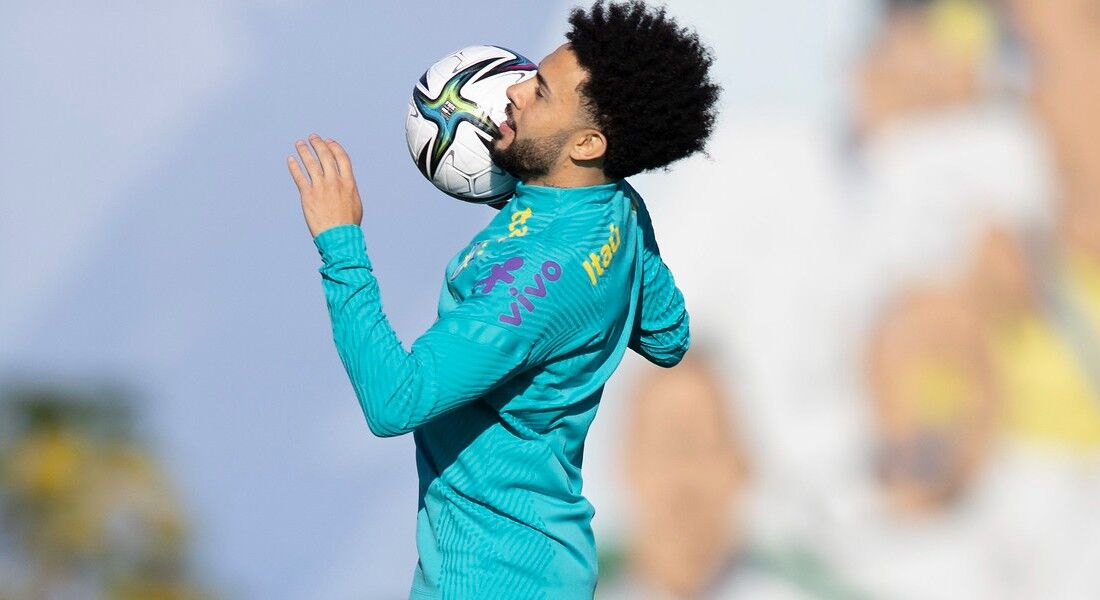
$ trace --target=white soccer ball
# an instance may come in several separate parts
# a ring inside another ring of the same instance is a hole
[[[450,54],[430,67],[415,85],[406,120],[406,134],[409,151],[420,172],[440,190],[461,200],[476,203],[489,203],[509,198],[514,191],[516,179],[492,163],[489,151],[494,139],[499,136],[498,126],[506,119],[505,108],[508,103],[505,90],[510,86],[534,76],[538,66],[517,53],[496,46],[471,46]]]

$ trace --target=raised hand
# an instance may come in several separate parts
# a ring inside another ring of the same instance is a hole
[[[296,147],[305,169],[305,174],[293,156],[287,158],[289,171],[301,195],[301,205],[311,236],[315,237],[320,233],[335,226],[347,224],[362,224],[362,205],[352,171],[350,159],[345,150],[333,139],[326,140],[313,133],[308,139],[316,154],[316,158],[309,150],[305,141],[297,140]]]

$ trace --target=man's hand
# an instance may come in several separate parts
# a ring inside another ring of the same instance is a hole
[[[309,139],[317,158],[309,151],[306,143],[300,140],[295,143],[309,177],[304,174],[293,156],[288,156],[288,168],[301,196],[302,209],[311,235],[315,237],[320,233],[335,226],[347,224],[362,224],[362,205],[353,174],[349,157],[344,149],[332,139],[325,141],[314,133]]]

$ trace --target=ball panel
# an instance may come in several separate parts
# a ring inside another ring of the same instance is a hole
[[[455,166],[465,173],[472,176],[492,167],[492,162],[489,154],[482,141],[483,133],[467,123],[461,123],[458,127],[453,145],[453,151]]]
[[[447,191],[453,194],[464,195],[470,195],[472,191],[470,181],[468,176],[460,170],[455,167],[454,160],[454,152],[447,155],[441,165],[437,179],[441,179],[444,187]]]

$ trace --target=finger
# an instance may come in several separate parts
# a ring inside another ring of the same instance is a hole
[[[309,150],[309,146],[302,140],[296,141],[296,147],[312,183],[318,182],[323,176],[323,170],[320,164]]]
[[[309,188],[310,184],[304,173],[301,170],[296,159],[292,156],[287,157],[289,171],[300,192],[304,192]]]
[[[316,153],[326,175],[335,177],[339,176],[337,164],[332,152],[325,141],[318,135],[314,134],[310,136],[310,142]]]
[[[329,140],[328,145],[335,157],[341,176],[346,179],[353,178],[350,158],[347,153],[337,141],[333,140]]]

